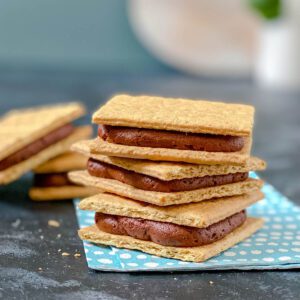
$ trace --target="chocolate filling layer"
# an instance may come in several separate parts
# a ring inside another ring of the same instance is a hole
[[[165,148],[185,150],[192,150],[212,152],[233,152],[240,151],[243,147],[245,142],[243,137],[229,136],[202,134],[188,133],[173,131],[146,129],[135,128],[103,125],[99,125],[98,130],[98,135],[104,140],[111,143],[134,146],[157,148]]]
[[[248,173],[236,173],[232,174],[208,176],[191,178],[179,179],[168,181],[164,181],[157,178],[127,170],[119,167],[101,162],[91,158],[88,160],[87,167],[88,171],[91,176],[99,177],[103,178],[114,179],[127,184],[143,190],[162,192],[175,192],[186,191],[203,188],[222,185],[242,181],[248,179]]]
[[[49,174],[35,174],[34,179],[34,186],[39,187],[57,187],[69,185],[76,185],[68,179],[67,173],[51,173]]]
[[[95,213],[95,221],[97,226],[100,230],[111,234],[120,235],[126,235],[137,239],[149,241],[165,246],[186,247],[192,247],[204,245],[212,243],[224,237],[238,227],[243,224],[246,219],[246,213],[244,210],[206,228],[198,228],[185,226],[174,224],[135,218],[111,215],[99,213]]]
[[[25,160],[31,157],[40,152],[51,145],[63,139],[68,136],[74,131],[74,127],[70,124],[66,124],[66,125],[54,130],[43,137],[31,143],[20,150],[10,155],[1,161],[0,162],[0,171],[4,170]]]

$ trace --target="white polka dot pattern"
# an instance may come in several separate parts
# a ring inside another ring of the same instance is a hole
[[[296,206],[284,196],[276,190],[269,184],[265,184],[263,191],[266,195],[265,199],[249,208],[247,213],[252,216],[263,217],[266,222],[265,226],[258,233],[219,255],[203,263],[196,263],[184,262],[172,259],[162,258],[136,251],[111,247],[95,245],[88,242],[84,242],[84,246],[88,265],[91,269],[117,271],[156,271],[209,270],[216,269],[220,270],[233,269],[277,269],[300,268],[300,208]],[[74,200],[80,229],[93,224],[94,214],[90,212],[80,211],[78,208],[78,200]],[[257,175],[251,174],[252,178]]]

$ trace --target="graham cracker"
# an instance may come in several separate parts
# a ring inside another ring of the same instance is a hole
[[[180,98],[166,98],[151,96],[144,96],[116,95],[97,111],[93,114],[93,122],[99,124],[104,124],[118,126],[124,126],[165,130],[172,130],[186,132],[215,134],[241,136],[250,136],[252,131],[254,115],[255,110],[253,106],[200,100],[191,100]]]
[[[85,109],[82,104],[74,102],[75,103],[67,103],[48,106],[44,106],[26,109],[14,110],[10,111],[0,119],[0,161],[11,154],[23,148],[27,145],[44,136],[54,130],[68,123],[81,116],[85,113]]]
[[[168,207],[161,207],[154,205],[136,201],[116,195],[105,193],[100,193],[96,194],[91,197],[82,200],[79,205],[79,209],[99,212],[107,214],[152,220],[162,222],[167,222],[182,225],[200,228],[205,228],[247,208],[249,206],[264,198],[264,194],[260,191],[255,191],[253,192],[237,196],[226,197],[195,203],[167,206]]]
[[[106,192],[115,194],[132,199],[157,205],[164,206],[202,201],[210,199],[236,195],[239,195],[260,189],[263,185],[263,181],[256,179],[249,178],[244,181],[218,186],[198,189],[189,191],[165,193],[166,192],[158,192],[142,190],[113,179],[109,179],[91,176],[87,171],[75,171],[68,173],[68,175],[71,181],[77,184],[99,188]]]
[[[78,231],[80,238],[93,243],[113,246],[121,248],[137,250],[154,255],[164,257],[177,259],[185,261],[198,262],[202,262],[232,247],[236,244],[246,239],[260,229],[263,225],[263,220],[261,219],[249,217],[242,225],[227,235],[223,239],[207,245],[195,247],[176,247],[164,246],[148,241],[139,240],[129,236],[115,235],[100,231],[95,225],[84,228]]]
[[[71,146],[72,150],[97,160],[103,162],[120,167],[124,169],[151,176],[166,181],[177,179],[200,177],[216,175],[221,175],[252,171],[263,170],[266,168],[266,162],[256,157],[251,157],[246,161],[245,165],[238,166],[236,165],[203,165],[174,162],[152,161],[148,160],[134,159],[119,157],[108,156],[95,153],[91,153],[91,139],[77,142]]]
[[[251,146],[252,142],[251,138],[246,138],[246,143],[242,150],[235,152],[209,152],[203,151],[183,150],[163,148],[139,147],[116,144],[107,142],[98,137],[91,144],[91,152],[94,154],[100,154],[104,155],[140,159],[144,159],[158,161],[187,162],[187,163],[213,165],[217,164],[236,165],[245,165],[250,156]]]
[[[54,157],[69,150],[71,145],[75,142],[79,140],[84,139],[90,131],[90,126],[83,126],[75,129],[73,133],[64,139],[52,145],[33,156],[28,159],[10,167],[0,172],[0,185],[7,184],[19,178],[24,174],[29,171],[37,167],[37,166]]]
[[[57,173],[63,173],[74,170],[82,170],[86,168],[87,161],[87,157],[84,156],[78,153],[71,152],[67,152],[65,153],[53,158],[34,169],[34,172],[38,174]]]
[[[100,190],[96,189],[87,187],[69,185],[71,186],[52,187],[48,187],[42,188],[38,187],[34,187],[29,190],[29,195],[32,200],[37,201],[61,200],[63,200],[77,198],[82,198],[90,196],[100,192],[98,191]]]

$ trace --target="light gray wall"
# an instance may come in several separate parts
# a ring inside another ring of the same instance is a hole
[[[135,38],[128,23],[126,12],[126,0],[120,0],[0,0],[0,70],[6,67],[35,67],[89,69],[105,70],[122,70],[126,71],[155,70],[163,67],[145,51]]]

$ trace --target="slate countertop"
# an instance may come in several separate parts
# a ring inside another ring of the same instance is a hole
[[[8,186],[0,187],[0,299],[155,299],[285,299],[298,299],[300,291],[300,274],[297,270],[291,271],[243,272],[239,271],[178,273],[124,274],[97,272],[87,269],[81,242],[75,233],[78,227],[72,202],[33,203],[28,199],[27,192],[31,184],[32,175],[28,174],[18,181]],[[54,72],[38,74],[17,74],[9,73],[0,74],[0,115],[12,108],[63,101],[69,99],[80,99],[85,102],[91,112],[113,94],[123,92],[138,94],[154,94],[158,95],[231,100],[254,104],[256,108],[256,120],[253,153],[267,160],[269,169],[260,175],[285,194],[300,205],[300,152],[300,93],[265,90],[255,88],[250,82],[242,81],[197,79],[171,74],[163,76],[152,75],[134,76],[87,74],[58,74]],[[60,221],[60,227],[52,227],[47,224],[50,219]],[[71,256],[62,256],[61,252],[69,252]],[[81,257],[74,257],[74,253],[81,253]],[[82,122],[89,122],[88,116]]]

